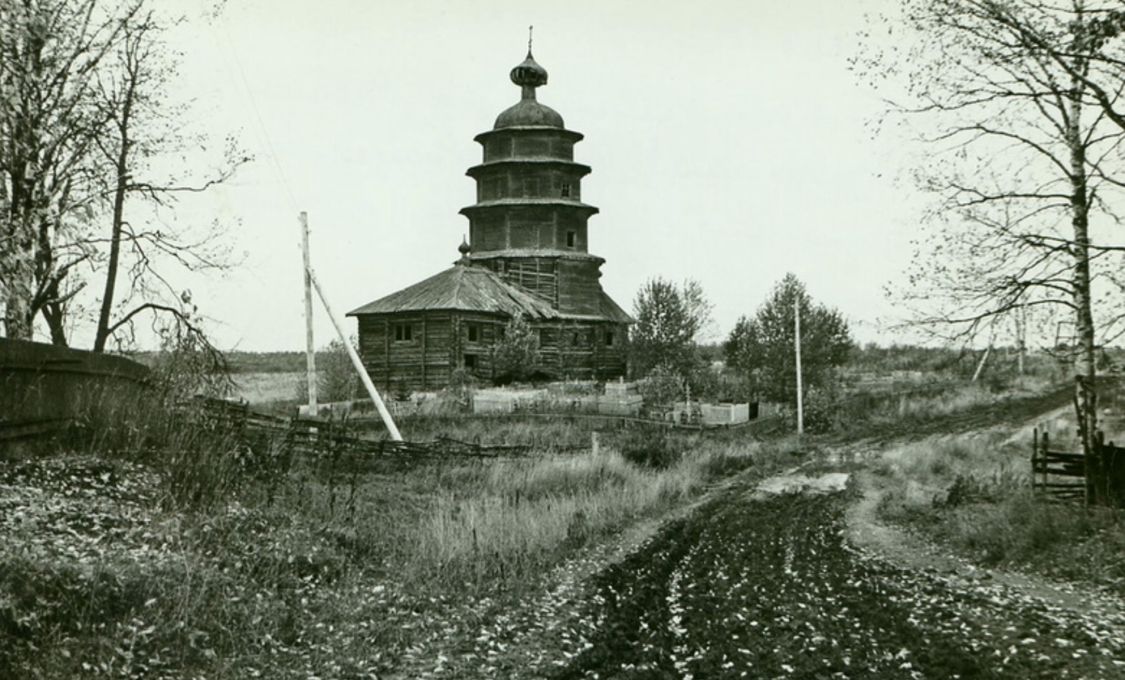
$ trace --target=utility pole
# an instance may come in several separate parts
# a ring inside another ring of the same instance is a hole
[[[971,382],[975,383],[979,378],[989,357],[992,347],[991,343],[986,349],[975,371]]]
[[[1021,306],[1017,322],[1018,328],[1017,332],[1018,338],[1018,371],[1021,378],[1025,373],[1025,359],[1027,350],[1026,339],[1027,329],[1026,306]]]
[[[355,349],[349,340],[342,325],[335,315],[322,288],[311,267],[309,247],[309,235],[307,213],[303,211],[299,215],[302,232],[302,243],[304,270],[306,331],[307,351],[307,373],[310,415],[317,416],[317,402],[315,358],[312,323],[312,292],[314,288],[348,355],[364,386],[375,405],[393,441],[402,442],[402,436],[384,402],[380,396]]]
[[[343,344],[354,367],[370,397],[375,405],[393,441],[400,442],[404,440],[384,402],[373,383],[352,343],[348,339],[343,326],[335,315],[319,282],[311,270],[306,270],[307,274],[313,285],[323,305],[325,310],[337,332],[338,336]]]
[[[799,298],[794,302],[795,314],[795,342],[797,398],[797,431],[799,435],[803,433],[803,398],[802,379],[801,356],[801,337],[800,314],[800,300]]]
[[[306,349],[307,387],[309,415],[314,417],[318,415],[317,382],[312,312],[313,308],[311,267],[310,261],[308,217],[303,210],[299,215],[302,234],[303,269],[304,277],[304,312],[306,327]]]

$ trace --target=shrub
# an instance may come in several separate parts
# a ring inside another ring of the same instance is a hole
[[[701,465],[701,469],[706,479],[718,479],[726,477],[741,471],[753,465],[753,459],[752,455],[734,453],[729,451],[724,451],[705,458]]]
[[[361,383],[345,347],[338,337],[316,353],[317,378],[317,391],[318,401],[324,403],[351,401],[357,399],[361,392]],[[297,383],[296,395],[297,401],[303,403],[308,401],[308,385],[304,378]],[[350,340],[355,348],[356,342],[354,338]]]
[[[625,459],[636,465],[657,469],[667,469],[678,463],[682,457],[685,448],[684,441],[675,435],[669,433],[664,428],[647,426],[627,430],[617,436],[613,444]]]
[[[646,378],[638,382],[638,392],[643,398],[646,406],[665,405],[683,399],[684,393],[683,381],[679,375],[670,367],[662,365],[653,369]]]
[[[804,424],[807,431],[817,433],[829,432],[837,429],[841,426],[842,408],[842,399],[838,384],[830,383],[823,386],[810,389],[804,400]]]
[[[513,381],[522,381],[534,378],[538,372],[540,361],[539,334],[521,313],[511,319],[505,328],[501,337],[491,348],[492,360],[496,375],[496,384],[507,384]]]

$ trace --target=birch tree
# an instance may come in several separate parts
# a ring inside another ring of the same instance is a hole
[[[774,288],[769,297],[752,317],[742,315],[723,346],[728,366],[746,375],[755,392],[772,401],[792,403],[796,398],[796,351],[795,320],[796,308],[800,307],[802,336],[801,340],[803,388],[804,392],[826,386],[834,381],[836,370],[846,362],[854,346],[846,321],[838,311],[813,302],[801,280],[788,273]]]
[[[699,361],[696,343],[701,333],[711,322],[712,305],[707,299],[700,284],[690,279],[679,286],[665,279],[658,277],[645,282],[635,297],[633,311],[636,322],[630,333],[630,371],[638,376],[644,376],[657,366],[664,366],[682,378],[687,378],[698,367]]]
[[[927,238],[919,240],[908,284],[894,295],[923,325],[951,328],[963,339],[988,330],[1017,310],[1063,309],[1073,321],[1077,400],[1083,443],[1090,451],[1096,426],[1095,347],[1116,325],[1108,294],[1119,291],[1121,236],[1118,213],[1124,176],[1119,162],[1125,130],[1117,113],[1125,76],[1119,64],[1122,3],[1081,0],[902,0],[900,17],[875,26],[892,32],[896,44],[882,48],[874,31],[856,62],[857,71],[887,89],[904,82],[904,89],[891,105],[928,145],[927,158],[915,173],[920,185],[936,197]]]

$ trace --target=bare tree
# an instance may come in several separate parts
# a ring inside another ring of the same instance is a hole
[[[1125,132],[1114,112],[1125,83],[1125,71],[1110,67],[1120,46],[1114,29],[1121,2],[1013,0],[902,0],[900,46],[892,50],[871,49],[855,61],[859,71],[887,85],[905,80],[903,98],[892,103],[930,145],[930,155],[916,174],[923,187],[939,197],[930,217],[937,228],[919,244],[909,285],[897,296],[922,324],[952,327],[964,338],[988,329],[1013,312],[1044,306],[1068,309],[1075,326],[1077,401],[1084,445],[1091,451],[1096,423],[1094,383],[1097,334],[1093,299],[1099,280],[1111,281],[1120,263],[1119,218],[1114,209],[1124,184],[1119,163]]]
[[[135,5],[124,4],[107,13],[97,0],[43,0],[39,2],[0,0],[0,241],[0,290],[3,294],[5,329],[8,337],[30,339],[34,318],[43,311],[54,340],[64,342],[62,319],[66,303],[79,289],[63,283],[78,265],[88,261],[92,254],[82,247],[55,247],[60,241],[72,242],[71,233],[82,227],[89,207],[90,168],[86,161],[104,122],[90,103],[95,75],[106,55],[120,38],[122,22],[135,11]]]
[[[173,269],[204,270],[227,265],[216,242],[222,228],[178,228],[173,212],[179,195],[204,191],[228,179],[247,158],[229,139],[222,160],[210,169],[158,170],[161,160],[205,143],[186,131],[187,111],[168,99],[179,58],[163,39],[167,30],[183,19],[147,0],[0,0],[0,209],[0,292],[4,306],[5,330],[8,337],[30,338],[35,318],[41,315],[55,344],[67,344],[67,327],[79,321],[71,307],[76,295],[88,286],[99,291],[93,349],[103,351],[111,337],[127,343],[140,314],[164,316],[200,332],[190,295],[175,288],[168,275]]]
[[[170,261],[183,270],[199,271],[225,268],[230,263],[212,246],[220,235],[216,230],[189,238],[166,223],[156,228],[146,228],[126,218],[128,205],[139,202],[148,213],[174,208],[178,194],[203,192],[228,180],[249,157],[230,139],[218,166],[205,173],[193,172],[187,178],[174,175],[157,178],[148,161],[165,156],[201,140],[185,138],[183,123],[189,112],[170,103],[163,94],[172,86],[177,61],[162,39],[168,27],[144,6],[123,24],[122,37],[104,74],[98,80],[98,102],[109,124],[95,142],[106,186],[109,233],[103,286],[93,350],[103,352],[109,339],[142,312],[170,315],[179,323],[191,326],[194,322],[187,300],[162,276],[162,263]],[[122,273],[128,277],[128,287],[123,293],[117,287]]]

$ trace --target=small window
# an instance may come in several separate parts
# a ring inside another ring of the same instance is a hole
[[[567,247],[574,247],[576,240],[576,231],[568,231],[566,237],[566,241]]]
[[[560,193],[561,197],[570,197],[571,193],[570,184],[568,183],[562,183]]]
[[[615,336],[613,330],[607,330],[605,334],[605,346],[613,346],[615,341]]]
[[[412,326],[409,324],[396,324],[394,327],[395,342],[406,342],[412,340]]]
[[[580,334],[576,331],[571,334],[571,346],[578,346],[580,343]]]
[[[477,356],[473,354],[465,354],[463,358],[464,362],[464,367],[467,369],[475,369],[477,366]]]
[[[480,329],[479,325],[475,324],[469,324],[467,327],[467,338],[469,342],[478,342],[480,338]]]

